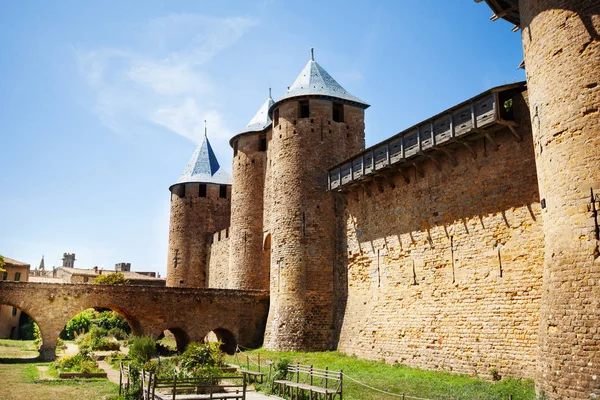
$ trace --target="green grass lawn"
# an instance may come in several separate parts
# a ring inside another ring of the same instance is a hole
[[[272,352],[261,349],[244,353],[236,359],[232,356],[228,356],[227,361],[235,364],[237,360],[242,366],[246,366],[246,358],[244,354],[248,354],[255,362],[259,353],[262,360],[277,360],[285,357],[291,361],[322,368],[327,367],[331,370],[341,370],[350,377],[379,389],[397,394],[433,399],[490,400],[509,400],[509,395],[513,394],[513,400],[535,400],[535,393],[533,380],[503,379],[497,382],[490,382],[470,376],[434,371],[429,371],[398,365],[388,365],[383,363],[358,359],[354,357],[345,356],[337,352],[320,352],[310,353],[288,352]],[[394,399],[398,397],[377,392],[355,383],[348,378],[343,378],[344,400],[376,400]],[[252,369],[256,371],[256,365],[252,365]],[[263,368],[264,372],[268,372],[268,368]]]
[[[0,379],[2,383],[0,387],[0,400],[21,400],[25,398],[33,398],[37,400],[52,400],[56,399],[67,400],[95,399],[108,400],[118,400],[118,385],[112,383],[105,379],[57,379],[55,371],[51,368],[49,363],[39,363],[24,359],[22,363],[15,363],[14,359],[21,358],[34,358],[38,354],[32,341],[0,340]],[[2,358],[11,360],[10,364],[2,364]],[[40,369],[48,371],[41,374]]]

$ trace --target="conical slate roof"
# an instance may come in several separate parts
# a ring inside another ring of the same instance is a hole
[[[232,180],[230,175],[224,170],[220,166],[208,139],[206,135],[200,146],[196,149],[186,167],[176,184],[183,183],[189,183],[196,182],[222,184],[231,184]]]
[[[269,126],[272,122],[268,112],[270,108],[274,103],[274,101],[271,96],[270,89],[269,92],[269,96],[267,100],[263,104],[254,116],[243,130],[239,132],[239,134],[249,132],[259,132],[263,130]]]
[[[312,58],[307,64],[282,98],[278,102],[290,98],[310,95],[325,96],[344,100],[355,103],[365,108],[370,106],[363,101],[347,92],[331,75]]]

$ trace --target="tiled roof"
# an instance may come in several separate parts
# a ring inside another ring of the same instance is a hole
[[[203,141],[193,154],[177,183],[189,183],[196,182],[222,184],[231,184],[232,180],[230,175],[224,170],[220,166],[208,139],[206,135]]]
[[[311,58],[304,68],[285,94],[277,103],[290,98],[310,95],[325,96],[344,100],[355,103],[365,108],[370,106],[360,99],[352,95],[348,92],[322,67],[315,61]]]
[[[7,264],[15,266],[30,266],[30,264],[16,260],[6,257],[2,257],[4,258],[4,262]]]
[[[259,132],[263,130],[268,127],[271,123],[271,119],[268,112],[270,108],[274,103],[270,93],[269,92],[269,97],[263,104],[254,116],[243,130],[239,132],[239,134],[243,133],[252,132]]]

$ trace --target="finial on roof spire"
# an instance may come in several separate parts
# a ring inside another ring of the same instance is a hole
[[[207,138],[207,122],[208,121],[204,120],[205,126],[205,138]]]
[[[311,48],[311,60],[314,61],[314,48]]]
[[[269,87],[269,98],[271,98],[272,97],[271,92],[271,87]]]

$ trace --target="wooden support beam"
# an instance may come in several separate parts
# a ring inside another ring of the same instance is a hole
[[[477,159],[477,154],[473,147],[468,143],[464,141],[460,141],[460,143],[464,145],[464,146],[470,153],[473,157],[475,159]]]
[[[406,184],[409,184],[410,182],[410,175],[406,169],[402,168],[403,169],[399,169],[398,171],[403,178]]]
[[[416,162],[413,162],[412,164],[416,171],[418,175],[422,178],[424,177],[424,173],[422,169],[420,168]]]
[[[391,188],[391,189],[395,189],[396,187],[396,186],[393,179],[391,175],[387,174],[383,176],[384,177],[386,181]]]
[[[442,171],[441,165],[438,159],[434,156],[430,154],[424,154],[424,156],[431,160],[436,166],[438,170]]]
[[[451,164],[455,166],[457,165],[457,161],[453,154],[451,150],[445,147],[439,147],[435,149],[442,151],[450,160]]]
[[[366,182],[365,182],[360,186],[362,186],[364,190],[368,197],[371,197],[372,194],[368,186],[370,185]]]
[[[498,120],[497,122],[502,125],[506,126],[511,132],[514,135],[518,142],[522,141],[522,136],[517,131],[515,128],[519,126],[517,122],[513,121],[503,120]]]
[[[481,131],[485,136],[485,137],[490,143],[494,149],[494,151],[498,151],[499,147],[496,142],[493,138],[491,134],[487,131],[485,130],[481,130]]]

